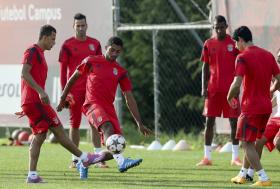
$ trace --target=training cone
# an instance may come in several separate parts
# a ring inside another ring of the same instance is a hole
[[[165,143],[161,149],[162,150],[171,150],[175,147],[176,143],[174,140],[169,140],[169,141]]]
[[[163,147],[162,146],[159,141],[156,140],[154,141],[148,146],[147,150],[159,150]]]
[[[231,142],[227,142],[220,150],[219,152],[221,153],[226,152],[232,152],[232,143]]]
[[[180,140],[174,147],[172,150],[175,151],[182,151],[190,149],[189,148],[189,146],[185,140]]]

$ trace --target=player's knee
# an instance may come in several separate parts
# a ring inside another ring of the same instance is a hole
[[[113,126],[110,122],[106,122],[100,126],[101,131],[102,130],[105,137],[106,138],[107,138],[113,134],[114,134],[114,130]]]
[[[42,133],[34,135],[34,137],[29,147],[30,152],[33,148],[41,146],[45,140],[47,135],[47,133]]]

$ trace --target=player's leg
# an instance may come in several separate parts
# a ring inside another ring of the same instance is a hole
[[[275,137],[274,142],[276,148],[280,153],[280,136],[276,136],[278,137]]]
[[[44,133],[42,133],[34,135],[31,143],[29,149],[29,169],[28,176],[26,182],[29,183],[41,183],[43,182],[42,178],[38,176],[37,169],[37,165],[40,153],[40,150],[43,143],[46,138],[46,132]]]
[[[80,129],[79,131],[82,115],[82,111],[81,113],[82,107],[82,100],[84,99],[80,99],[78,95],[73,95],[74,102],[69,108],[69,118],[70,122],[69,137],[72,142],[78,147],[79,146],[80,138]],[[72,155],[72,160],[70,165],[69,168],[75,168],[79,158],[73,154]]]
[[[259,181],[252,185],[255,186],[266,186],[271,185],[271,182],[263,169],[260,161],[260,157],[256,148],[256,146],[255,142],[257,138],[259,139],[262,137],[263,131],[266,125],[269,115],[255,115],[249,116],[241,115],[238,121],[237,136],[238,139],[242,139],[243,140],[242,144],[244,149],[244,153],[251,166],[255,169],[259,176]],[[247,168],[248,164],[245,165],[246,161],[244,161],[243,166]]]
[[[101,142],[101,138],[100,134],[96,128],[94,126],[90,125],[91,131],[91,137],[92,135],[91,139],[94,147],[94,152],[97,153],[101,153],[102,151]],[[97,163],[95,166],[95,167],[100,168],[106,168],[110,167],[106,164],[105,160],[104,162]]]
[[[212,146],[211,146],[214,134],[214,131],[215,117],[206,117],[206,121],[204,133],[204,157],[200,162],[196,164],[197,166],[212,165]]]
[[[200,162],[196,164],[197,166],[212,165],[212,146],[211,146],[214,134],[214,130],[215,118],[221,116],[223,106],[221,102],[222,94],[223,93],[208,93],[208,95],[206,99],[205,98],[203,114],[206,118],[205,128],[204,133],[204,157]]]
[[[229,120],[231,128],[231,135],[230,135],[232,143],[232,154],[231,165],[233,165],[242,166],[242,162],[240,161],[239,154],[239,141],[240,140],[236,139],[237,120],[237,118],[229,118]]]
[[[32,132],[34,135],[29,148],[29,170],[28,175],[26,181],[28,183],[41,183],[43,182],[42,178],[38,175],[37,170],[37,165],[40,154],[40,150],[43,143],[46,138],[46,134],[48,130],[48,126],[42,119],[43,112],[41,111],[42,107],[39,102],[38,104],[30,104],[22,106],[22,109],[25,114],[28,118],[29,120],[29,124],[31,127]]]
[[[280,129],[278,125],[277,124],[278,131],[275,136],[273,140],[273,143],[278,151],[280,152]]]
[[[124,172],[131,168],[139,165],[142,161],[142,159],[135,159],[125,158],[122,153],[118,153],[120,154],[112,154],[112,158],[114,158],[118,165],[119,169],[120,172]],[[99,126],[101,127],[99,127],[102,132],[104,137],[104,141],[106,141],[111,135],[116,134],[120,134],[120,128],[115,128],[117,127],[110,122],[106,122],[103,124]]]

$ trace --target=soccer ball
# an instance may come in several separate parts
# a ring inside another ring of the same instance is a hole
[[[126,144],[125,140],[123,136],[118,134],[113,134],[115,135],[111,135],[106,141],[106,146],[108,150],[114,154],[122,153],[125,148]]]

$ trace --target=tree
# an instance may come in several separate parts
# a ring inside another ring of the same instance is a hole
[[[160,127],[161,131],[171,134],[175,134],[182,129],[186,132],[200,130],[203,126],[203,119],[201,115],[203,104],[203,100],[200,96],[201,82],[201,64],[199,60],[201,48],[190,34],[189,31],[168,31],[159,31],[157,38],[159,54],[158,58],[160,90],[159,100],[161,113],[160,122]],[[153,89],[153,77],[152,36],[151,32],[145,31],[125,32],[118,33],[124,41],[124,47],[125,51],[122,55],[122,64],[128,69],[133,82],[134,89],[134,93],[139,104],[141,113],[147,125],[152,126],[154,123],[154,117],[153,108],[154,104]],[[147,0],[138,1],[120,1],[120,5],[121,23],[148,24],[176,23],[181,22],[179,18],[168,2],[157,0],[153,1]],[[182,0],[176,1],[188,19],[191,21],[205,20],[203,17],[191,3]],[[209,30],[199,30],[197,31],[203,41],[209,37]],[[208,12],[206,5],[209,2],[205,0],[196,1],[205,12]],[[124,115],[126,123],[132,120],[128,118],[126,110]]]

